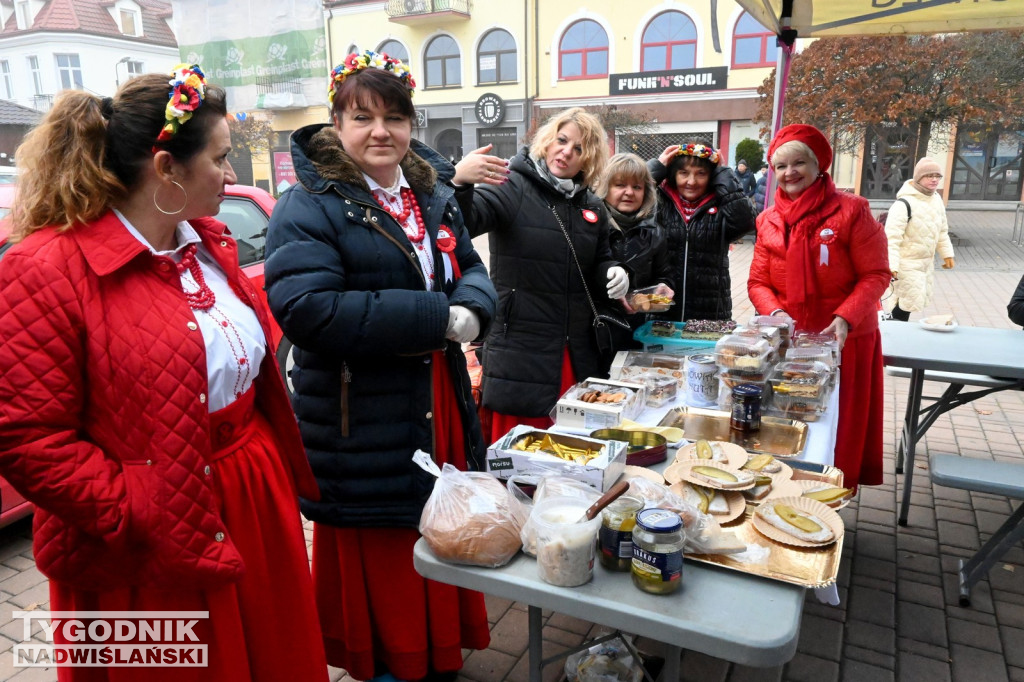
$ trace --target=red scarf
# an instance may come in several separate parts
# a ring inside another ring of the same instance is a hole
[[[775,205],[784,225],[786,238],[786,310],[795,319],[797,328],[808,328],[809,309],[817,297],[816,274],[814,264],[814,231],[821,227],[809,219],[817,209],[835,200],[837,192],[829,173],[822,173],[811,186],[793,200],[780,188],[776,190]]]
[[[662,185],[664,189],[673,202],[684,221],[688,224],[698,209],[710,201],[714,196],[714,192],[710,192],[697,200],[693,202],[687,200],[680,195],[676,187],[671,186],[666,179]]]

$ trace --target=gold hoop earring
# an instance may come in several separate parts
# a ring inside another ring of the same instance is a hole
[[[166,215],[175,215],[183,211],[188,202],[188,198],[187,193],[183,186],[175,180],[171,180],[171,183],[183,192],[184,200],[180,208],[174,211],[168,211],[163,209],[159,204],[157,200],[157,195],[161,187],[157,187],[153,195],[153,202],[158,211]]]

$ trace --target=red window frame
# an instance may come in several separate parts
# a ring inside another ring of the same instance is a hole
[[[563,33],[559,42],[558,61],[558,80],[578,80],[602,78],[607,77],[609,73],[609,41],[607,32],[599,23],[591,19],[582,19],[570,25]],[[584,21],[590,21],[600,28],[605,37],[605,47],[570,49],[566,50],[562,48],[566,34],[575,26]],[[581,54],[581,75],[573,76],[562,76],[563,55]],[[595,54],[601,52],[605,53],[605,67],[604,72],[597,74],[587,73],[588,54]]]
[[[693,64],[692,68],[696,67],[697,59],[697,37],[691,40],[671,41],[644,42],[642,37],[641,42],[641,61],[640,68],[642,72],[648,71],[671,70],[672,47],[677,45],[692,46],[693,54]],[[658,47],[663,45],[666,49],[665,64],[654,66],[647,66],[645,54],[648,47]],[[643,33],[646,34],[652,24],[660,18],[672,14],[679,14],[693,26],[696,34],[696,26],[691,18],[684,13],[672,10],[657,14],[646,26]]]
[[[731,58],[732,68],[738,69],[772,67],[776,67],[776,60],[774,56],[768,57],[771,53],[771,45],[769,41],[775,39],[776,35],[766,28],[762,31],[747,33],[734,32],[732,43],[732,54]],[[738,39],[750,39],[753,38],[761,38],[761,51],[760,49],[761,61],[756,63],[737,63],[736,58],[736,44]],[[748,18],[757,23],[746,11],[740,17],[736,24],[737,28],[744,19]]]

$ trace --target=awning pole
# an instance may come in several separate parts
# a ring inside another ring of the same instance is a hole
[[[780,18],[781,29],[778,39],[777,63],[772,117],[771,140],[781,128],[784,114],[785,100],[796,33],[791,27],[792,1],[783,2],[783,14]],[[767,172],[765,209],[774,203],[776,181],[770,157],[768,163],[769,167]]]

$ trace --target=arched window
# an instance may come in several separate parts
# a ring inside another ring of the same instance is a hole
[[[511,34],[501,29],[496,29],[487,33],[480,42],[477,59],[478,73],[478,83],[483,84],[509,82],[517,82],[516,46]]]
[[[653,71],[696,68],[697,30],[692,20],[683,13],[676,11],[666,11],[654,17],[644,31],[642,38],[641,61],[641,71]]]
[[[461,85],[461,73],[460,54],[458,46],[451,37],[443,35],[435,38],[428,44],[425,53],[425,88],[457,87]]]
[[[592,20],[581,20],[571,25],[563,34],[559,47],[559,79],[565,79],[602,77],[608,75],[609,44],[607,35],[601,25]]]
[[[733,39],[733,68],[772,67],[776,62],[776,55],[775,34],[761,25],[745,11],[736,24]]]
[[[388,40],[380,44],[376,51],[400,60],[408,66],[410,63],[409,56],[407,51],[401,43],[395,40]]]

